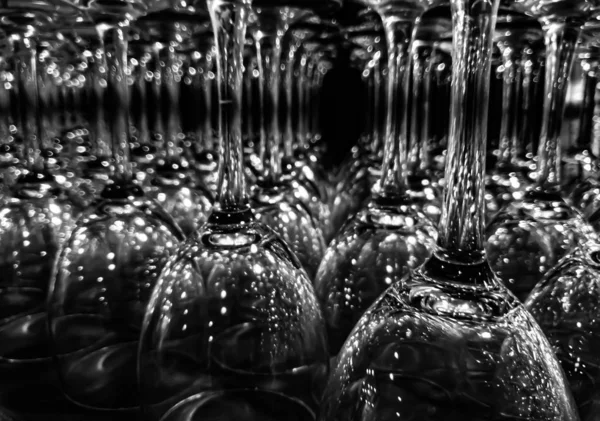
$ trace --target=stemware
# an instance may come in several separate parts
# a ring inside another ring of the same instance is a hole
[[[598,301],[600,290],[598,282],[600,274],[600,248],[596,242],[589,242],[577,248],[564,258],[544,276],[531,292],[524,306],[530,311],[553,346],[569,381],[582,420],[592,420],[597,417],[600,406],[600,395],[598,391],[597,384],[600,379],[598,352],[600,345],[598,335],[600,331]]]
[[[84,408],[105,414],[113,418],[119,416],[130,417],[140,408],[137,393],[136,359],[137,347],[144,311],[155,281],[170,253],[184,236],[173,220],[156,202],[149,199],[133,179],[129,150],[129,98],[125,68],[127,61],[128,24],[146,12],[153,2],[140,0],[112,3],[86,1],[76,2],[88,11],[103,43],[107,83],[107,102],[112,106],[108,110],[113,170],[110,181],[102,192],[100,198],[78,220],[70,235],[63,245],[55,266],[55,272],[49,294],[49,324],[51,343],[62,388],[69,400]]]
[[[0,295],[1,299],[0,330],[0,405],[21,415],[35,418],[45,413],[47,417],[53,417],[53,411],[60,407],[61,395],[52,365],[46,329],[46,295],[50,287],[52,268],[60,247],[67,237],[79,212],[76,198],[58,182],[59,175],[54,173],[43,157],[42,150],[49,147],[49,140],[39,120],[39,93],[37,67],[38,61],[36,42],[40,33],[58,28],[67,20],[75,24],[86,20],[85,13],[63,0],[33,2],[7,1],[0,4],[1,28],[10,47],[10,55],[4,57],[13,62],[14,106],[17,110],[15,122],[18,127],[17,136],[22,139],[23,166],[15,182],[0,198]]]
[[[301,186],[288,178],[282,177],[283,173],[281,146],[282,140],[279,122],[279,109],[282,43],[285,32],[293,21],[297,20],[306,13],[305,9],[282,6],[263,5],[255,2],[254,24],[250,26],[255,43],[260,79],[259,91],[261,120],[259,153],[263,162],[262,171],[252,191],[252,206],[259,220],[276,231],[295,253],[312,280],[325,249],[325,242],[322,229],[317,215],[312,215],[304,203],[296,198],[294,191]]]
[[[204,33],[209,32],[209,18],[205,10],[191,6],[181,0],[172,0],[167,3],[163,3],[160,10],[146,15],[136,21],[136,25],[146,42],[151,45],[152,58],[151,62],[154,72],[153,87],[155,92],[153,99],[156,112],[152,119],[154,123],[153,135],[158,152],[154,157],[155,163],[155,170],[146,193],[161,205],[165,211],[171,215],[185,234],[189,235],[205,222],[211,208],[213,199],[210,191],[195,180],[191,164],[180,151],[184,138],[180,121],[181,78],[179,74],[182,66],[182,60],[176,56],[178,49],[192,38],[199,37]]]
[[[295,96],[301,96],[296,87],[294,73],[298,73],[298,81],[302,78],[300,69],[302,52],[307,42],[315,36],[326,40],[337,35],[339,28],[331,22],[315,14],[308,13],[298,21],[292,23],[287,31],[283,41],[286,47],[283,51],[284,62],[282,59],[284,96],[285,100],[285,123],[283,132],[282,165],[282,177],[289,180],[294,187],[294,196],[306,206],[317,221],[323,233],[327,243],[333,234],[329,228],[330,210],[329,206],[331,185],[329,178],[320,165],[320,161],[314,153],[314,149],[309,149],[299,142],[299,137],[294,130],[294,117],[293,112]],[[300,121],[301,116],[296,115],[296,120]],[[318,111],[313,111],[314,115],[319,115]]]
[[[579,211],[566,203],[560,191],[561,176],[560,171],[559,137],[564,108],[567,81],[577,40],[583,24],[592,16],[600,3],[590,1],[554,2],[549,5],[544,1],[522,0],[514,2],[513,6],[538,18],[543,24],[547,51],[542,128],[539,145],[537,177],[535,183],[524,192],[521,199],[510,202],[488,223],[486,248],[491,266],[498,275],[520,299],[524,300],[533,287],[552,266],[579,243],[592,233],[592,229],[583,219]]]
[[[410,101],[411,107],[410,120],[409,147],[407,155],[407,164],[409,193],[412,201],[432,222],[437,224],[441,215],[441,194],[439,180],[434,176],[430,153],[433,128],[437,116],[432,112],[433,103],[437,98],[433,96],[434,68],[438,63],[434,51],[439,44],[452,39],[452,31],[449,7],[443,6],[430,9],[422,16],[417,28],[412,48],[412,65]]]
[[[592,222],[593,227],[598,230],[598,221],[594,215],[599,207],[599,203],[596,199],[599,189],[597,157],[592,149],[594,146],[592,142],[593,135],[592,130],[596,106],[595,93],[598,77],[598,64],[600,57],[600,45],[597,40],[600,30],[598,19],[593,19],[584,25],[581,38],[581,63],[584,73],[583,80],[584,102],[581,116],[579,136],[577,144],[566,152],[565,167],[572,169],[574,185],[569,197],[571,203],[582,211],[587,220]]]
[[[315,280],[315,286],[327,323],[331,355],[337,354],[355,324],[380,294],[410,271],[421,265],[430,255],[435,245],[437,233],[433,224],[413,201],[408,184],[406,170],[406,152],[408,136],[408,118],[410,106],[400,108],[402,104],[409,104],[409,48],[412,30],[428,2],[415,2],[413,10],[406,9],[408,19],[401,25],[387,26],[395,18],[385,9],[379,9],[386,33],[388,45],[388,59],[387,122],[382,174],[373,191],[368,205],[346,222],[325,253]]]
[[[525,306],[535,318],[553,346],[569,381],[582,420],[592,420],[597,418],[600,407],[600,398],[596,385],[600,378],[598,354],[600,344],[597,339],[599,330],[598,317],[598,300],[600,292],[598,288],[598,276],[600,272],[600,246],[595,238],[576,248],[558,262],[533,289],[525,302]],[[593,46],[587,45],[584,59],[592,63],[598,58]],[[583,158],[577,163],[577,154],[573,153],[567,164],[582,166],[585,162]],[[581,159],[590,146],[580,143],[584,148],[570,151],[582,153]],[[579,187],[589,186],[594,184],[579,181]],[[589,31],[583,38],[583,42],[590,35]],[[591,193],[594,189],[588,189],[587,194]],[[575,174],[582,174],[578,169]],[[588,154],[588,158],[594,157]],[[595,178],[591,177],[592,183]]]
[[[207,223],[181,247],[164,270],[155,288],[145,316],[140,345],[139,372],[144,411],[150,419],[175,420],[195,420],[213,416],[215,408],[227,416],[233,413],[268,418],[285,411],[288,416],[312,420],[327,371],[328,363],[324,324],[311,282],[294,254],[279,236],[256,218],[248,203],[243,170],[241,113],[242,107],[242,52],[250,7],[249,1],[232,1],[208,0],[208,4],[217,48],[217,70],[219,125],[219,196]],[[298,4],[312,4],[307,1]]]
[[[581,110],[578,117],[578,129],[570,144],[566,147],[562,158],[564,178],[563,185],[569,190],[580,191],[585,188],[587,179],[597,179],[599,166],[597,158],[592,150],[593,122],[596,107],[595,94],[598,78],[598,64],[600,49],[597,39],[600,32],[600,21],[593,19],[584,24],[577,49],[574,69],[581,71],[581,89],[582,93]]]
[[[483,181],[485,158],[487,106],[489,90],[491,37],[499,1],[451,0],[454,29],[451,125],[443,212],[437,251],[421,268],[390,287],[363,316],[342,348],[326,389],[321,412],[321,420],[357,420],[403,418],[412,419],[484,420],[501,419],[577,420],[578,416],[563,374],[550,346],[531,316],[490,270],[483,247]]]
[[[523,73],[527,61],[523,62],[524,51],[543,38],[541,26],[537,20],[515,11],[501,3],[495,32],[494,41],[498,48],[501,55],[502,70],[502,113],[496,162],[486,180],[486,203],[487,217],[491,218],[508,203],[521,198],[526,187],[530,185],[526,172],[520,164],[518,151],[522,149],[520,125],[528,123],[519,120],[522,110],[521,106]]]
[[[383,97],[384,78],[382,69],[387,58],[384,54],[385,46],[385,36],[383,32],[381,19],[376,12],[364,10],[364,6],[347,2],[345,14],[345,32],[351,34],[356,31],[372,30],[381,33],[380,38],[374,38],[370,55],[374,65],[372,70],[374,79],[372,87],[368,93],[373,99],[369,102],[372,107],[368,115],[371,119],[360,138],[357,146],[353,148],[338,172],[337,179],[332,197],[330,224],[332,233],[336,235],[347,219],[357,213],[368,199],[371,191],[381,174],[381,165],[383,153],[385,117],[383,99],[376,103],[378,98]],[[362,73],[367,69],[359,69]]]

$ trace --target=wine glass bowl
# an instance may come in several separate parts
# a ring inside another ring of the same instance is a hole
[[[486,230],[487,239],[486,250],[490,265],[507,286],[519,299],[524,300],[543,275],[571,250],[593,236],[593,230],[577,211],[568,206],[560,196],[546,197],[541,200],[537,197],[535,192],[530,192],[521,199],[511,202],[491,220]]]
[[[480,1],[454,0],[450,3],[455,29],[452,53],[453,64],[451,121],[444,186],[444,206],[440,223],[436,250],[424,264],[389,287],[360,319],[339,353],[327,385],[320,416],[321,420],[417,419],[577,419],[577,412],[559,364],[540,328],[514,295],[504,287],[489,267],[483,245],[485,152],[488,108],[473,105],[489,101],[489,89],[493,24],[498,10],[499,0]]]
[[[182,238],[182,234],[169,216],[155,203],[145,198],[136,186],[125,191],[122,186],[111,184],[103,191],[103,199],[81,217],[62,249],[56,265],[56,273],[50,295],[49,321],[52,343],[63,388],[69,399],[84,407],[105,410],[134,409],[138,406],[135,367],[136,347],[146,305],[155,282],[168,257]],[[123,385],[130,385],[126,394],[122,392]],[[93,338],[93,346],[88,342]]]
[[[576,412],[559,366],[546,339],[528,312],[490,275],[491,286],[482,291],[439,282],[439,274],[427,280],[427,274],[420,271],[393,285],[363,317],[354,329],[341,353],[327,389],[320,419],[337,420],[375,419],[397,416],[437,417],[456,420],[465,418],[492,419],[501,413],[503,419],[577,419]]]
[[[322,318],[311,283],[296,258],[278,236],[261,223],[251,222],[244,226],[208,224],[194,239],[187,242],[165,269],[151,300],[142,333],[140,369],[145,409],[158,416],[178,401],[203,391],[255,388],[284,394],[302,400],[314,410],[317,405],[319,384],[327,373],[328,360]]]
[[[591,242],[575,249],[561,260],[558,265],[552,268],[535,287],[526,301],[525,306],[537,321],[555,351],[569,382],[582,419],[591,419],[597,411],[599,397],[595,386],[599,379],[597,351],[599,344],[597,340],[599,327],[597,306],[599,290],[597,282],[600,268],[600,249],[597,244]]]
[[[536,182],[524,192],[522,198],[507,204],[490,222],[486,234],[488,239],[486,248],[492,267],[507,284],[523,299],[531,289],[542,277],[544,273],[572,249],[592,235],[593,230],[583,219],[579,211],[567,204],[561,194],[560,147],[559,139],[566,95],[566,83],[572,63],[577,41],[583,25],[587,19],[591,19],[600,3],[586,0],[569,2],[561,1],[554,2],[525,0],[512,3],[515,9],[532,15],[543,24],[545,42],[547,51],[542,127],[538,152],[538,169]]]
[[[431,254],[437,238],[437,231],[431,222],[420,212],[407,206],[392,207],[371,205],[360,211],[346,223],[326,251],[315,279],[315,289],[323,311],[327,326],[330,353],[335,356],[362,315],[388,287],[400,280],[409,272],[420,266]]]

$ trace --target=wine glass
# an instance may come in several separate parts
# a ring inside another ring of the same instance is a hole
[[[452,34],[452,26],[448,7],[443,6],[431,9],[422,16],[417,28],[412,48],[412,61],[411,76],[412,88],[410,94],[411,107],[410,120],[410,129],[407,156],[407,170],[408,192],[412,201],[432,222],[437,224],[441,215],[442,201],[439,181],[435,176],[430,153],[434,125],[437,118],[433,112],[433,102],[437,99],[433,96],[434,74],[434,67],[439,65],[434,51],[440,43],[451,40]]]
[[[371,31],[380,35],[370,39],[371,43],[367,45],[369,39],[363,39],[360,46],[366,47],[371,58],[366,64],[373,63],[372,68],[368,72],[373,74],[373,80],[367,93],[370,98],[369,102],[372,108],[368,115],[370,119],[366,125],[364,133],[359,139],[358,145],[353,149],[338,173],[331,206],[330,232],[337,234],[348,218],[353,216],[365,206],[371,191],[381,174],[381,167],[383,152],[385,125],[383,107],[383,88],[384,82],[383,71],[387,58],[384,45],[385,37],[382,26],[381,18],[374,12],[368,13],[361,7],[357,7],[355,2],[349,2],[345,9],[351,9],[346,12],[346,25],[345,32],[350,41],[356,32]],[[368,69],[360,69],[362,75]]]
[[[600,45],[597,40],[600,30],[600,22],[597,18],[586,22],[582,30],[576,53],[576,64],[573,70],[580,69],[582,84],[581,88],[583,95],[582,102],[578,120],[579,128],[570,145],[566,146],[563,158],[564,185],[566,189],[572,190],[571,197],[575,196],[576,200],[580,197],[582,191],[587,187],[586,179],[597,179],[598,165],[598,160],[592,149],[593,130],[595,107],[595,94],[598,77],[598,67],[600,56]]]
[[[368,164],[371,160],[375,163],[380,164],[382,151],[384,118],[381,113],[383,92],[383,75],[381,69],[385,62],[386,52],[384,43],[385,39],[380,16],[374,11],[357,2],[346,2],[336,16],[336,20],[340,22],[344,35],[348,36],[354,33],[369,30],[380,32],[379,38],[373,39],[371,44],[367,46],[367,53],[371,45],[371,52],[372,64],[366,63],[371,69],[366,69],[363,60],[355,61],[350,60],[350,67],[354,67],[361,72],[361,76],[365,77],[365,71],[371,75],[371,79],[365,82],[367,90],[367,101],[372,110],[366,117],[365,127],[356,144],[342,162],[337,170],[334,182],[338,183],[352,178],[357,169],[364,165],[368,166],[373,164]],[[362,41],[358,46],[366,44]],[[336,193],[334,185],[334,194]]]
[[[582,109],[580,134],[576,145],[566,152],[565,163],[566,168],[572,167],[575,177],[574,186],[569,196],[570,201],[574,206],[582,211],[587,220],[591,222],[597,231],[598,225],[597,219],[594,215],[599,206],[596,198],[599,186],[597,170],[598,165],[596,156],[592,150],[592,131],[595,109],[595,91],[598,74],[598,61],[600,57],[600,45],[597,40],[600,29],[599,20],[593,19],[584,25],[581,38],[581,64],[584,69],[584,109]]]
[[[242,52],[250,7],[249,2],[227,2],[208,0],[217,50],[217,69],[219,116],[219,198],[206,224],[181,247],[164,270],[155,288],[145,317],[140,345],[139,374],[145,412],[150,419],[174,420],[211,418],[212,408],[219,408],[219,414],[260,414],[268,418],[284,409],[289,416],[313,419],[328,364],[324,325],[311,282],[297,259],[283,240],[272,230],[258,220],[248,205],[243,168],[241,110],[242,76],[241,72]]]
[[[286,116],[283,130],[282,167],[282,177],[294,186],[294,196],[306,206],[317,221],[322,231],[326,244],[333,234],[329,223],[330,217],[331,183],[327,174],[320,165],[320,161],[314,153],[314,149],[308,149],[301,145],[294,130],[294,111],[295,75],[301,65],[302,49],[306,42],[313,36],[317,36],[321,39],[328,39],[338,34],[339,28],[330,21],[312,13],[307,13],[299,20],[291,24],[282,41],[285,46],[282,57],[283,81]],[[319,114],[317,110],[313,110],[314,116]]]
[[[321,412],[321,420],[355,420],[400,418],[461,420],[466,419],[490,420],[503,419],[578,420],[577,412],[563,374],[550,346],[532,317],[492,272],[486,260],[483,245],[483,221],[484,217],[483,184],[485,157],[487,108],[480,105],[487,103],[489,93],[491,38],[499,1],[451,0],[454,26],[451,123],[444,205],[437,250],[421,268],[390,287],[362,317],[341,350],[327,386]]]
[[[296,255],[312,280],[325,249],[325,241],[318,217],[312,214],[304,203],[296,198],[295,191],[300,185],[283,176],[282,157],[282,140],[279,122],[279,109],[282,43],[285,32],[291,23],[299,19],[308,12],[301,8],[260,6],[260,2],[256,4],[250,29],[255,42],[260,82],[259,90],[261,121],[259,149],[262,164],[262,172],[252,190],[252,206],[258,219],[278,233]]]
[[[533,287],[557,261],[584,240],[594,231],[584,220],[579,211],[566,203],[561,193],[559,141],[568,77],[577,40],[583,23],[592,16],[600,3],[586,1],[554,2],[548,5],[546,1],[520,0],[508,5],[535,16],[543,23],[547,53],[542,131],[539,145],[537,178],[534,184],[524,192],[521,199],[507,203],[489,223],[486,231],[487,241],[486,248],[492,269],[520,299],[524,300]],[[560,5],[565,10],[557,10]]]
[[[158,152],[154,157],[155,163],[155,171],[147,189],[147,194],[161,205],[165,211],[173,217],[186,236],[191,234],[206,221],[211,208],[213,199],[210,190],[197,181],[191,164],[181,151],[184,138],[180,121],[181,81],[180,73],[183,63],[177,51],[191,39],[211,30],[206,10],[194,8],[181,0],[172,0],[161,5],[161,9],[136,20],[136,26],[144,39],[151,47],[152,60],[150,61],[155,75],[153,83],[155,109],[153,134]]]
[[[401,279],[405,274],[418,267],[429,257],[435,246],[437,232],[432,222],[414,202],[407,179],[407,168],[408,118],[412,104],[400,110],[400,104],[410,104],[410,85],[406,82],[411,74],[409,68],[411,39],[409,35],[428,3],[415,1],[415,12],[409,12],[412,19],[407,19],[403,26],[394,27],[393,32],[386,24],[393,16],[383,9],[378,11],[383,21],[388,43],[388,72],[387,123],[382,174],[374,189],[367,206],[349,219],[328,247],[315,279],[315,288],[326,319],[331,355],[336,355],[354,326],[364,313],[389,286]]]
[[[598,338],[599,327],[598,314],[598,296],[600,292],[598,282],[600,271],[600,246],[595,242],[589,242],[577,248],[562,259],[557,265],[547,272],[543,279],[536,285],[525,302],[525,306],[537,321],[554,348],[569,381],[582,420],[593,420],[598,414],[600,399],[596,385],[600,378],[598,354],[599,345]]]
[[[525,169],[521,166],[518,152],[522,150],[520,124],[526,124],[520,120],[524,68],[529,63],[523,60],[524,52],[543,38],[542,30],[538,21],[501,4],[494,37],[494,42],[497,46],[501,55],[502,70],[502,117],[499,136],[499,147],[497,151],[497,159],[493,168],[486,178],[486,216],[490,219],[508,203],[521,198],[525,189],[531,184]]]
[[[51,344],[63,391],[69,400],[93,413],[102,413],[113,418],[120,416],[130,417],[140,408],[137,392],[136,360],[138,341],[144,312],[156,279],[167,259],[183,236],[173,219],[134,182],[129,153],[129,99],[126,75],[128,31],[129,23],[147,12],[156,2],[136,0],[107,3],[86,0],[75,2],[89,13],[103,42],[107,85],[107,102],[112,105],[108,110],[113,170],[110,180],[96,203],[84,212],[63,245],[55,266],[54,275],[49,294],[49,321]]]
[[[1,339],[0,354],[0,405],[25,415],[33,416],[43,414],[59,400],[60,394],[52,367],[46,331],[46,295],[50,285],[52,268],[59,249],[69,233],[79,212],[75,198],[57,181],[58,175],[52,172],[42,156],[42,150],[49,145],[49,140],[38,121],[38,105],[39,93],[37,69],[38,59],[36,47],[37,35],[45,31],[52,31],[67,19],[75,23],[86,18],[84,13],[66,2],[53,0],[35,2],[7,1],[0,4],[1,28],[9,47],[10,55],[3,57],[13,63],[13,88],[17,91],[12,106],[19,111],[17,120],[18,136],[22,138],[22,146],[11,150],[22,149],[23,164],[15,181],[0,199],[0,265],[2,269],[0,279],[0,335]]]

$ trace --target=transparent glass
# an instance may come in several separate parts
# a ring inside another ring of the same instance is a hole
[[[81,5],[90,13],[102,42],[106,64],[106,98],[111,107],[108,113],[110,133],[110,150],[112,154],[112,171],[110,179],[97,201],[79,219],[64,244],[55,265],[53,281],[49,293],[49,326],[51,346],[63,391],[70,401],[94,413],[103,413],[110,417],[131,416],[140,409],[136,374],[138,341],[143,317],[153,286],[169,255],[183,238],[183,234],[172,218],[156,202],[149,199],[134,181],[130,155],[129,89],[126,76],[129,22],[147,12],[153,1],[87,2]]]
[[[325,315],[331,354],[337,354],[353,327],[363,314],[387,288],[427,260],[435,247],[438,232],[423,210],[429,203],[411,192],[407,176],[408,110],[421,106],[419,98],[410,97],[410,46],[413,29],[427,3],[414,3],[414,9],[404,10],[405,21],[397,22],[395,12],[380,10],[388,41],[388,69],[389,81],[387,101],[388,107],[382,174],[375,186],[367,206],[349,218],[329,246],[321,263],[315,281],[315,288]],[[415,64],[412,69],[419,74],[419,65]],[[419,86],[419,75],[412,80]],[[411,104],[402,109],[400,104]]]
[[[574,250],[562,259],[559,264],[552,268],[535,287],[526,301],[525,306],[537,321],[553,347],[570,384],[582,420],[592,420],[597,416],[600,399],[597,384],[600,379],[598,351],[599,347],[598,337],[600,326],[598,307],[600,290],[598,283],[600,272],[600,246],[591,242]]]
[[[281,62],[283,37],[290,24],[299,19],[305,12],[301,9],[287,7],[257,6],[254,13],[255,23],[251,28],[256,48],[260,81],[259,89],[261,124],[259,153],[262,163],[262,171],[252,191],[251,197],[252,205],[258,219],[278,233],[296,255],[312,280],[325,250],[325,242],[318,215],[311,214],[309,207],[297,198],[295,191],[299,184],[283,177],[282,152],[282,135],[279,123],[279,106],[281,75]]]
[[[499,50],[503,69],[502,74],[502,113],[499,136],[498,159],[486,179],[486,197],[487,219],[492,219],[497,211],[505,207],[508,203],[521,198],[525,189],[531,185],[531,181],[528,177],[526,170],[520,163],[519,151],[522,149],[521,128],[522,123],[523,79],[528,62],[524,52],[543,39],[542,28],[538,21],[534,19],[501,5],[494,37],[494,41]]]
[[[68,236],[81,209],[76,197],[59,183],[60,175],[55,172],[44,151],[50,150],[50,141],[41,124],[37,44],[39,34],[53,30],[65,20],[85,20],[83,12],[64,1],[6,1],[0,4],[0,28],[3,32],[4,59],[12,68],[12,91],[17,93],[9,96],[15,117],[16,131],[9,128],[8,135],[14,136],[12,146],[6,149],[8,162],[18,157],[22,162],[15,166],[15,179],[0,198],[0,299],[0,406],[21,415],[40,416],[52,408],[61,398],[52,364],[46,327],[46,299],[50,286],[54,262],[61,246]]]
[[[577,412],[560,366],[550,346],[530,314],[493,274],[485,258],[483,247],[483,221],[484,217],[483,182],[488,107],[478,105],[486,102],[489,94],[491,39],[499,1],[451,0],[455,31],[453,42],[453,66],[451,122],[444,202],[437,251],[423,266],[389,288],[361,318],[341,350],[327,385],[320,416],[322,420],[362,420],[404,418],[408,419],[549,420],[578,419]]]
[[[521,199],[510,202],[490,221],[486,231],[487,241],[486,248],[491,266],[501,279],[523,301],[533,287],[557,261],[593,233],[591,227],[585,222],[578,210],[566,203],[560,189],[561,179],[559,138],[566,94],[566,83],[569,75],[576,43],[586,16],[592,16],[594,1],[553,2],[547,9],[539,7],[547,2],[517,1],[513,6],[520,10],[535,14],[543,23],[547,53],[545,70],[544,105],[538,155],[537,179],[533,186],[524,192]],[[559,17],[556,5],[564,5],[564,17]]]
[[[313,420],[328,369],[329,359],[322,316],[310,281],[299,261],[279,235],[257,219],[249,205],[245,188],[242,141],[242,52],[250,9],[249,2],[227,2],[210,0],[208,4],[215,36],[219,106],[219,190],[218,201],[206,224],[187,240],[170,260],[159,279],[146,312],[140,343],[138,372],[144,412],[148,419],[179,420],[205,419],[214,416],[224,416],[266,419],[290,411],[286,416]]]
[[[191,39],[210,32],[210,21],[203,2],[172,2],[168,6],[137,20],[136,26],[149,46],[152,57],[148,64],[154,72],[152,88],[155,92],[153,98],[156,111],[153,117],[153,135],[158,152],[154,158],[155,172],[147,189],[148,195],[158,202],[174,219],[186,235],[190,235],[206,221],[212,207],[213,197],[208,188],[198,183],[190,162],[182,151],[183,141],[185,136],[182,131],[179,105],[181,101],[183,56],[180,52]]]

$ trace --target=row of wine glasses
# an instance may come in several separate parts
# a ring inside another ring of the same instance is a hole
[[[597,407],[595,343],[598,257],[596,179],[593,137],[598,2],[594,0],[439,0],[381,1],[292,0],[276,3],[260,0],[35,0],[6,0],[1,6],[3,100],[0,235],[2,317],[0,327],[1,404],[11,416],[26,419],[111,419],[192,420],[208,418],[387,419],[504,419],[565,420],[593,419]],[[324,171],[320,124],[324,77],[344,55],[359,70],[366,89],[369,109],[364,134],[348,159],[337,171]],[[560,141],[569,78],[576,55],[586,73],[580,132],[562,158]],[[488,141],[490,110],[498,121],[497,144]],[[501,88],[497,103],[490,99],[490,85]]]

